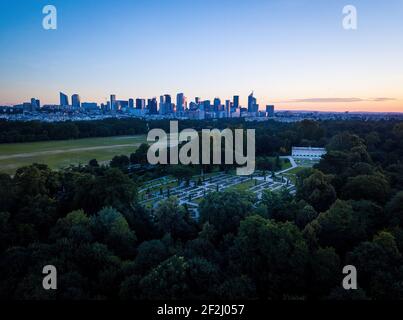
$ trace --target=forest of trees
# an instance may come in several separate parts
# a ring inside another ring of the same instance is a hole
[[[137,201],[137,186],[142,177],[126,171],[127,163],[144,163],[145,145],[127,159],[115,157],[110,166],[99,166],[95,159],[87,165],[54,172],[44,165],[36,164],[19,169],[14,176],[0,173],[0,299],[237,299],[403,299],[403,123],[383,121],[377,122],[322,122],[305,121],[295,124],[257,124],[238,122],[232,126],[256,127],[257,156],[268,157],[286,154],[292,145],[326,146],[328,153],[315,167],[298,172],[296,181],[297,193],[295,197],[286,191],[274,193],[267,190],[258,206],[253,195],[247,192],[229,191],[209,194],[200,204],[200,221],[193,220],[185,207],[179,206],[177,199],[173,197],[161,202],[156,209],[145,209]],[[55,265],[58,271],[58,290],[45,291],[42,287],[43,265]],[[357,268],[359,289],[347,291],[341,287],[344,265],[353,265]],[[21,136],[32,141],[38,132],[30,134],[12,123]],[[1,123],[2,142],[10,134]],[[83,137],[85,130],[80,127],[79,134],[71,138]],[[142,132],[141,128],[132,128],[133,132]]]

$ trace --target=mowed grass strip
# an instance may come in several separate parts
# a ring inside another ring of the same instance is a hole
[[[140,144],[146,142],[146,135],[138,135],[136,136],[126,136],[99,138],[93,138],[73,140],[51,141],[13,144],[0,144],[0,172],[14,173],[17,168],[35,163],[43,163],[54,169],[58,169],[66,167],[72,164],[85,164],[90,160],[95,158],[100,162],[110,161],[116,155],[124,154],[128,155],[136,150]]]

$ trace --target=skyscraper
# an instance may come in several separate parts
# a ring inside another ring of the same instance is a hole
[[[116,110],[116,94],[115,96],[114,94],[110,96],[110,106],[111,110]]]
[[[145,99],[143,99],[137,98],[136,101],[136,109],[142,110],[146,108],[146,106]]]
[[[80,96],[77,94],[73,94],[72,97],[72,107],[76,109],[79,109],[81,106]]]
[[[210,100],[207,100],[203,101],[203,110],[206,112],[210,112],[211,110],[211,102]]]
[[[158,109],[157,100],[155,97],[151,99],[148,99],[147,110],[148,108],[149,114],[158,114]]]
[[[40,108],[40,104],[39,100],[35,99],[36,98],[31,98],[31,110],[34,111],[39,109]]]
[[[166,99],[164,95],[161,95],[160,98],[160,104],[159,113],[162,115],[166,114]]]
[[[186,100],[187,100],[183,93],[178,93],[177,96],[177,112],[183,112],[185,110],[186,106]]]
[[[226,116],[229,117],[230,117],[231,107],[231,102],[230,100],[226,100],[225,107]]]
[[[256,98],[254,98],[253,93],[253,91],[248,97],[248,112],[250,113],[254,113],[258,112],[258,107]]]
[[[130,98],[128,104],[129,105],[129,109],[134,109],[134,99]]]
[[[172,104],[172,100],[170,95],[168,94],[166,94],[164,95],[165,99],[165,103],[171,105]]]
[[[239,107],[239,96],[234,96],[233,99],[233,107],[234,109],[238,109]]]
[[[167,94],[163,95],[165,96],[161,96],[160,101],[160,113],[163,114],[169,114],[173,112],[173,108],[171,96]]]
[[[267,105],[266,108],[266,116],[269,117],[274,117],[274,105]]]
[[[214,101],[214,110],[215,112],[219,111],[221,105],[221,101],[220,98],[215,98]]]
[[[68,106],[69,104],[68,100],[68,96],[65,94],[61,92],[60,93],[60,106]]]

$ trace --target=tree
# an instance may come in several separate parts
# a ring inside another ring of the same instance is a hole
[[[375,175],[361,175],[351,178],[349,178],[347,183],[344,187],[342,193],[344,199],[349,199],[360,200],[362,199],[371,200],[382,204],[386,202],[389,196],[390,190],[389,184],[385,177],[379,173]]]
[[[345,151],[349,151],[355,147],[365,146],[362,139],[357,135],[349,133],[350,132],[342,132],[332,137],[332,138],[327,146],[327,149],[330,150]]]
[[[130,257],[134,255],[136,237],[133,231],[131,231],[127,222],[123,215],[113,208],[105,208],[96,215],[92,216],[90,222],[90,226],[95,238],[100,242],[108,245],[108,248],[120,256],[126,257]]]
[[[188,265],[188,284],[191,295],[189,298],[202,298],[207,299],[207,298],[215,296],[218,284],[220,279],[219,274],[219,267],[215,264],[202,257],[193,257],[187,261]]]
[[[270,190],[265,190],[262,194],[262,203],[267,209],[267,217],[279,221],[294,221],[296,213],[297,207],[292,196],[287,189],[284,189],[279,192],[275,192]]]
[[[102,176],[97,177],[93,180],[92,189],[88,189],[80,190],[79,193],[83,198],[79,199],[78,202],[82,200],[89,204],[89,211],[84,207],[85,211],[93,213],[94,211],[98,211],[103,207],[113,207],[120,211],[125,211],[135,203],[137,199],[137,191],[134,182],[126,175],[117,169],[107,169]],[[76,208],[80,208],[79,204]]]
[[[246,192],[230,191],[226,191],[218,193],[211,193],[204,198],[199,207],[200,213],[200,222],[203,223],[208,222],[213,225],[219,237],[220,237],[227,233],[235,233],[241,220],[246,217],[249,212],[251,212],[253,203],[254,196]]]
[[[367,238],[367,229],[366,221],[356,214],[351,206],[348,202],[337,200],[330,209],[325,212],[320,214],[318,218],[311,223],[315,229],[320,245],[324,247],[334,247],[339,252],[346,252],[347,250],[361,241]]]
[[[6,174],[0,173],[0,212],[5,212],[11,210],[15,203],[16,198],[17,194],[16,195],[15,185],[12,178],[8,175]]]
[[[256,286],[252,280],[248,276],[242,275],[238,277],[230,277],[225,281],[222,284],[218,289],[218,295],[220,299],[227,300],[248,300],[257,298]]]
[[[395,195],[388,203],[386,207],[386,209],[388,220],[391,225],[396,225],[403,226],[403,191],[401,191]]]
[[[300,229],[302,229],[308,224],[318,217],[318,214],[312,206],[308,204],[304,201],[301,201],[298,205],[299,208],[296,210],[295,223]]]
[[[260,298],[268,298],[282,299],[288,296],[292,296],[303,294],[304,282],[305,280],[304,275],[308,258],[308,249],[301,233],[296,226],[289,222],[283,223],[265,219],[259,216],[251,216],[242,221],[238,234],[235,240],[236,259],[239,263],[240,273],[245,274],[254,280]]]
[[[149,241],[145,241],[138,247],[137,254],[135,261],[135,269],[139,274],[143,274],[149,271],[153,268],[157,266],[169,257],[169,253],[168,249],[165,245],[161,240],[153,240]]]
[[[309,262],[309,283],[308,288],[309,292],[312,297],[317,298],[323,297],[329,295],[332,289],[341,283],[342,279],[340,260],[339,256],[337,254],[333,248],[328,247],[326,248],[320,248],[311,254]]]
[[[139,146],[139,147],[135,152],[130,155],[130,163],[133,164],[146,164],[148,163],[147,156],[149,145],[145,143],[144,143]]]
[[[95,159],[91,159],[88,164],[90,167],[99,167],[99,164],[97,160]]]
[[[174,239],[189,239],[194,235],[196,231],[195,227],[190,220],[186,215],[183,207],[179,205],[178,199],[175,197],[172,197],[160,202],[156,210],[155,217],[155,221],[157,229],[163,234],[170,233]]]
[[[176,165],[169,169],[169,173],[175,177],[180,182],[184,180],[189,184],[189,182],[190,178],[194,175],[194,171],[191,167],[187,166],[180,165]]]
[[[297,131],[300,135],[300,139],[305,139],[313,141],[318,141],[322,138],[324,134],[324,130],[320,126],[319,122],[310,120],[304,120],[302,121],[297,123]]]
[[[336,192],[334,188],[330,182],[330,177],[325,175],[321,172],[316,170],[307,178],[303,180],[302,185],[298,189],[298,196],[305,201],[313,206],[316,211],[321,212],[326,210],[333,204],[336,199]]]
[[[347,255],[347,263],[356,266],[359,277],[359,285],[372,297],[378,299],[386,299],[391,300],[403,298],[403,289],[400,282],[403,281],[403,275],[401,265],[401,254],[398,249],[394,237],[388,232],[380,232],[372,242],[363,242]]]
[[[187,274],[189,266],[184,257],[178,256],[173,256],[160,264],[152,270],[144,277],[140,280],[140,287],[143,299],[162,300],[169,299],[167,300],[185,299],[187,296],[189,291],[187,281]]]
[[[128,169],[129,164],[130,166],[130,161],[128,157],[125,155],[119,155],[121,156],[116,156],[111,160],[110,165],[113,168],[117,168],[124,172],[126,172]]]

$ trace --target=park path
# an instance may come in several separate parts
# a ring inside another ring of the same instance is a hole
[[[35,152],[29,153],[25,153],[13,154],[4,156],[0,156],[0,160],[5,160],[21,158],[26,158],[38,156],[54,155],[72,152],[93,151],[97,150],[112,149],[126,147],[137,147],[141,144],[136,143],[134,144],[125,144],[105,146],[84,147],[78,148],[62,149],[42,151]]]

